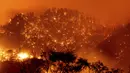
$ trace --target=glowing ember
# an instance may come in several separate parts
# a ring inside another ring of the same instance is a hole
[[[23,60],[29,58],[29,55],[26,53],[22,53],[24,52],[18,54],[18,59]]]
[[[34,58],[34,56],[30,55],[30,58]]]

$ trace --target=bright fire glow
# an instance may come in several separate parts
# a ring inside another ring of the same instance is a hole
[[[29,58],[29,54],[27,53],[22,53],[24,52],[18,54],[18,59],[23,60]]]

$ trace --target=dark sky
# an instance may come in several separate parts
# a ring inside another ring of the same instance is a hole
[[[106,24],[112,25],[116,23],[116,24],[120,24],[128,21],[130,16],[129,17],[130,9],[130,5],[129,7],[130,1],[128,0],[2,0],[0,3],[1,7],[0,5],[0,16],[1,14],[0,20],[1,24],[6,21],[7,21],[7,19],[10,15],[12,12],[19,11],[23,11],[27,10],[27,11],[31,9],[31,10],[35,10],[51,7],[57,7],[61,8],[62,7],[74,9],[77,9],[90,15],[95,17],[96,19],[101,21],[101,23]]]

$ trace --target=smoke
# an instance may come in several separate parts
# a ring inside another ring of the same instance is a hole
[[[2,25],[6,23],[4,22],[7,22],[10,17],[14,14],[18,12],[22,12],[29,11],[30,12],[31,11],[35,11],[40,9],[38,8],[45,7],[43,4],[42,7],[40,3],[42,2],[39,0],[2,0],[0,3],[0,16],[1,14],[0,20],[0,24],[2,24]]]
[[[2,0],[0,3],[0,16],[1,14],[0,20],[0,24],[3,24],[7,21],[10,16],[16,12],[23,11],[34,11],[41,10],[45,8],[53,7],[66,8],[76,9],[80,11],[88,14],[94,17],[99,20],[103,24],[110,24],[108,25],[118,24],[127,23],[129,20],[130,6],[129,8],[130,1],[128,0],[104,0],[106,1],[102,0],[97,0],[99,1],[93,0]]]
[[[96,18],[96,19],[100,21],[100,23],[104,25],[105,24],[110,25],[110,28],[112,24],[113,26],[113,24],[117,26],[118,25],[125,24],[123,23],[127,23],[129,22],[130,14],[129,16],[130,12],[130,0],[1,0],[0,5],[0,24],[3,25],[5,24],[12,15],[18,12],[28,12],[32,11],[37,12],[41,11],[46,8],[56,7],[59,8],[66,8],[75,9],[85,13],[91,16]],[[104,57],[99,58],[102,59],[103,59],[107,56],[100,55]],[[89,56],[88,54],[88,57],[91,57],[91,54],[93,57],[93,55],[91,52]],[[82,49],[81,52],[82,54]],[[93,53],[95,53],[94,51]]]

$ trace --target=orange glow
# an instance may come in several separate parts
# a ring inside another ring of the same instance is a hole
[[[29,58],[29,54],[28,53],[24,53],[22,52],[18,54],[18,58],[19,60],[23,60]]]
[[[19,12],[23,11],[22,12],[32,11],[32,10],[34,11],[38,11],[42,9],[53,7],[64,8],[76,9],[82,11],[91,15],[95,17],[101,21],[103,23],[111,24],[112,23],[120,23],[127,22],[129,19],[130,5],[129,7],[130,1],[128,0],[104,0],[106,1],[100,0],[96,1],[90,0],[4,0],[4,1],[2,0],[0,4],[0,16],[1,14],[0,20],[0,24],[3,24],[6,20],[7,22],[10,15],[11,17],[13,13],[14,14],[18,12]]]

